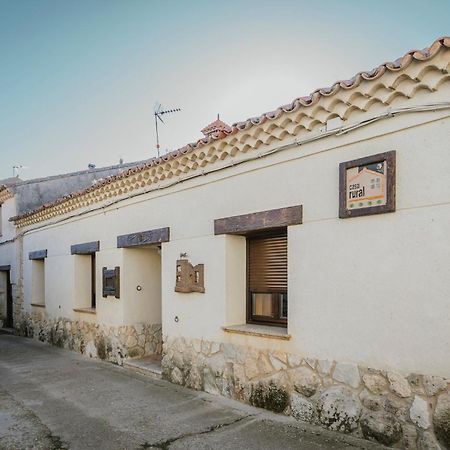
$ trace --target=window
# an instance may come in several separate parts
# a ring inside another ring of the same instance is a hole
[[[287,230],[274,233],[247,237],[248,278],[247,323],[259,323],[271,325],[286,326],[288,310],[287,283]]]
[[[74,276],[75,289],[74,310],[83,310],[80,312],[87,312],[95,314],[96,304],[96,252],[100,250],[100,240],[71,245],[71,255],[74,255],[74,267],[75,271]]]
[[[45,305],[45,259],[35,259],[31,261],[32,265],[32,293],[31,304],[41,306]]]
[[[82,254],[78,254],[74,255],[74,270],[75,268],[74,279],[75,292],[74,305],[74,309],[95,310],[96,308],[96,253]]]

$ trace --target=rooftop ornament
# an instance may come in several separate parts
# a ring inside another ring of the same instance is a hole
[[[220,120],[219,114],[217,114],[217,119],[211,123],[201,130],[205,137],[212,136],[216,138],[220,138],[224,137],[232,131],[232,128],[227,124]]]

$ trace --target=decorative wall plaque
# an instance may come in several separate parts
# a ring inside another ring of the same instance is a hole
[[[204,265],[200,264],[193,266],[187,259],[181,259],[177,260],[176,267],[176,279],[175,292],[187,293],[194,292],[205,293],[204,282]]]
[[[112,296],[116,298],[120,298],[120,267],[116,267],[113,269],[108,269],[105,267],[103,267],[102,275],[103,281],[103,297]]]
[[[339,208],[339,218],[345,218],[354,217],[391,212],[395,211],[395,188],[396,156],[395,151],[391,151],[359,159],[341,163],[339,167],[340,172],[339,189],[340,193]]]

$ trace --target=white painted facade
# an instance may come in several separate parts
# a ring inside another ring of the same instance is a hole
[[[10,270],[0,270],[0,319],[1,323],[6,323],[7,311],[8,283],[7,272],[9,272],[9,280],[12,285],[12,293],[20,305],[21,297],[20,291],[21,289],[20,272],[22,249],[21,245],[22,243],[21,239],[16,239],[16,230],[14,224],[9,221],[9,218],[16,215],[16,200],[13,196],[5,200],[1,205],[1,212],[0,219],[1,223],[0,246],[0,268]],[[15,312],[13,307],[13,314]]]
[[[450,449],[450,256],[449,234],[450,214],[450,38],[440,38],[424,52],[410,52],[399,60],[299,99],[284,108],[230,127],[220,122],[219,134],[95,185],[76,194],[15,218],[16,231],[3,222],[3,229],[12,242],[0,243],[0,265],[11,265],[18,333],[120,364],[128,358],[162,354],[162,375],[172,382],[241,400],[339,431],[351,432],[382,443],[404,448],[425,448],[435,437]],[[302,224],[287,226],[288,272],[288,316],[286,328],[247,324],[247,237],[213,232],[215,219],[302,205]],[[339,164],[394,150],[396,161],[396,197],[395,212],[339,219]],[[192,265],[204,264],[205,293],[175,292],[177,260],[185,256]],[[116,237],[169,227],[168,242],[119,249]],[[99,241],[99,250],[95,253],[96,307],[92,308],[91,257],[70,252],[73,245]],[[102,268],[120,269],[120,296],[102,296]],[[3,203],[4,218],[15,214],[12,198]],[[30,253],[41,251],[41,260],[29,260]]]
[[[277,349],[321,359],[332,359],[385,369],[450,376],[449,346],[450,342],[449,311],[450,287],[448,232],[450,220],[450,156],[448,145],[450,122],[448,111],[432,111],[409,114],[387,119],[338,137],[330,137],[196,179],[156,192],[146,194],[52,225],[46,223],[25,232],[23,253],[47,248],[45,264],[46,314],[115,325],[123,325],[156,320],[161,307],[163,336],[180,336]],[[246,285],[245,237],[235,236],[214,236],[213,219],[303,204],[303,224],[288,227],[289,310],[287,331],[292,339],[285,341],[225,333],[221,327],[245,323]],[[384,152],[395,149],[397,156],[397,210],[393,213],[342,220],[338,218],[338,167],[340,162]],[[100,240],[100,250],[97,254],[97,310],[96,316],[72,311],[77,301],[76,257],[70,254],[71,244]],[[205,264],[205,293],[182,294],[174,291],[176,261],[184,251],[193,264]],[[170,242],[162,243],[160,271],[157,250],[117,249],[116,236],[169,226]],[[121,299],[101,297],[101,269],[121,266]],[[424,93],[415,97],[416,105],[450,98],[449,84],[437,94]],[[25,309],[31,313],[31,264],[24,258]]]

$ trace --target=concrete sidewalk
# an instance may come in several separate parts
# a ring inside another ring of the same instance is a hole
[[[220,397],[190,390],[164,381],[150,379],[109,363],[88,359],[76,353],[52,347],[33,340],[7,335],[0,335],[0,449],[63,449],[83,450],[90,449],[127,450],[150,449],[218,449],[222,450],[235,449],[275,450],[285,449],[379,449],[384,447],[361,440],[331,432]]]

